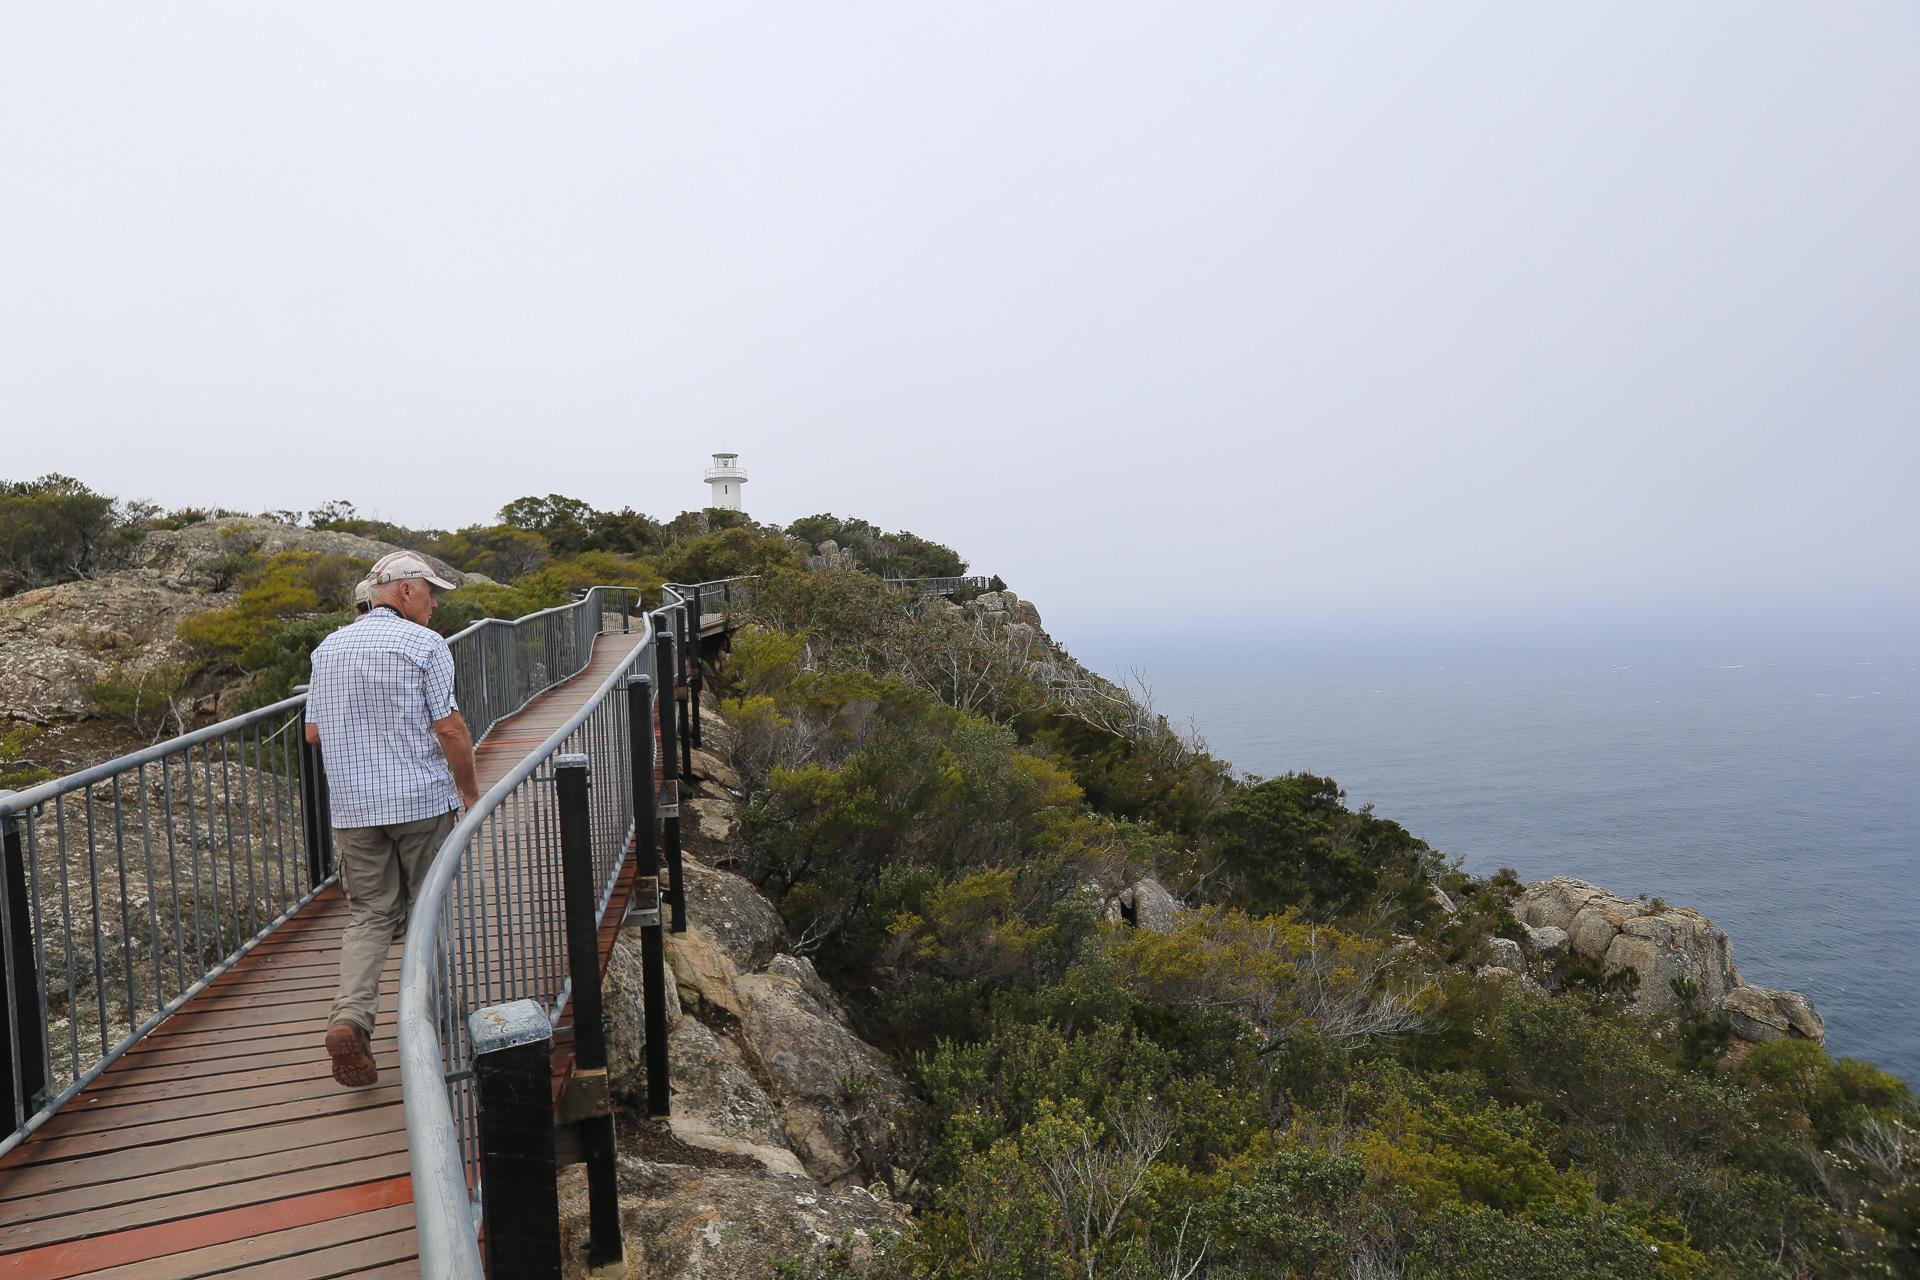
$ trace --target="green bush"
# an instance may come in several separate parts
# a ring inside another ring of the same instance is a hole
[[[57,776],[55,772],[26,754],[32,743],[44,730],[30,723],[16,722],[0,727],[0,789],[22,790]]]
[[[1333,780],[1306,774],[1290,774],[1238,790],[1209,820],[1212,848],[1235,883],[1234,899],[1261,913],[1295,906],[1322,920],[1387,912],[1399,919],[1419,922],[1439,910],[1430,882],[1441,867],[1427,847],[1396,823],[1373,816],[1370,806],[1354,812],[1344,805],[1344,794]]]
[[[126,719],[140,732],[159,736],[171,722],[179,733],[186,728],[183,691],[189,677],[188,668],[166,665],[135,672],[117,670],[106,679],[92,684],[89,689],[89,698],[98,711],[105,715]]]
[[[29,482],[0,482],[0,594],[92,577],[123,562],[128,549],[144,536],[140,523],[113,498],[97,493],[71,477],[53,473]]]

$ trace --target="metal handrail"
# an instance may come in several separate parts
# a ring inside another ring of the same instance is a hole
[[[665,583],[663,589],[674,594],[678,603],[690,602],[698,596],[702,617],[716,614],[729,618],[736,615],[751,612],[756,595],[759,575],[740,575],[697,584]]]
[[[590,759],[590,824],[599,907],[604,912],[637,832],[631,771],[628,675],[656,672],[657,644],[699,620],[686,617],[697,599],[702,614],[717,599],[728,617],[750,608],[755,578],[737,578],[693,585],[665,584],[660,608],[646,618],[643,638],[570,718],[496,783],[462,819],[438,852],[412,908],[401,965],[398,1026],[400,1061],[421,1270],[429,1280],[482,1280],[477,1234],[483,1190],[477,1158],[468,1015],[481,1007],[518,999],[536,999],[557,1022],[570,995],[563,912],[557,895],[559,842],[549,764],[562,754],[586,753]],[[661,689],[660,707],[673,706],[671,691]],[[658,732],[671,733],[671,720],[660,721]]]
[[[448,1081],[469,1066],[465,1030],[472,996],[489,1003],[531,997],[550,1009],[565,1005],[564,932],[557,927],[554,865],[558,833],[535,789],[543,767],[579,740],[590,721],[603,720],[609,736],[617,735],[625,716],[611,714],[616,699],[623,713],[626,676],[652,659],[655,636],[650,619],[644,640],[574,715],[502,778],[466,813],[437,854],[414,903],[403,950],[398,1013],[399,1051],[422,1275],[482,1278],[470,1190],[472,1107],[465,1080]],[[621,770],[614,760],[596,758],[590,767],[597,787],[621,787]],[[466,857],[477,842],[486,846],[491,867]],[[544,922],[528,913],[546,906]],[[502,881],[522,891],[502,893]],[[631,796],[620,806],[630,818]],[[621,863],[614,859],[608,888]]]
[[[976,588],[984,591],[991,586],[991,577],[977,576],[883,579],[888,585],[905,590],[915,590],[923,594],[951,595],[955,590]]]
[[[594,586],[577,601],[509,620],[483,617],[448,640],[456,662],[456,695],[474,740],[478,741],[500,720],[515,713],[542,692],[582,671],[590,660],[593,637],[604,630],[608,601],[617,596],[620,602],[623,628],[628,622],[627,598],[638,601],[640,592],[635,588]]]
[[[6,841],[0,877],[0,1008],[6,1014],[0,1071],[0,1117],[11,1122],[0,1153],[8,1152],[154,1028],[257,945],[334,878],[323,772],[303,737],[305,694],[298,695],[17,793],[0,793],[0,830]],[[599,586],[574,602],[515,620],[484,619],[452,637],[456,694],[475,740],[540,693],[584,669],[615,600],[626,628],[634,588]]]
[[[0,1155],[14,1147],[130,1048],[248,952],[332,880],[330,860],[313,839],[314,798],[303,784],[302,694],[24,791],[0,793],[0,831],[6,846],[0,877],[0,979],[4,979],[5,1044],[0,1093],[11,1100],[10,1133],[0,1141]]]

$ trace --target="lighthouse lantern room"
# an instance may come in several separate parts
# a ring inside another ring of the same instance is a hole
[[[705,478],[711,489],[710,508],[737,511],[742,509],[741,491],[748,478],[738,464],[738,455],[729,451],[712,454],[714,464],[705,471]]]

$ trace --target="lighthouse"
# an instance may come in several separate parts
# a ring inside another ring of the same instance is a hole
[[[742,510],[741,491],[747,480],[746,474],[738,465],[738,455],[729,451],[712,454],[713,465],[706,470],[705,477],[711,488],[710,508],[735,511]]]

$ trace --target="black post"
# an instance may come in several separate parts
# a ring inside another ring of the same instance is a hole
[[[4,887],[7,907],[1,922],[5,925],[6,963],[11,972],[10,998],[11,1010],[9,1033],[0,1040],[0,1115],[14,1128],[39,1109],[46,1093],[47,1063],[45,1026],[41,1004],[41,987],[34,943],[24,854],[17,816],[0,817],[0,837],[4,842]],[[16,793],[1,789],[0,799]]]
[[[670,1114],[668,1050],[665,1010],[665,970],[659,875],[659,837],[654,774],[654,732],[652,683],[649,676],[635,674],[628,678],[628,702],[636,850],[636,877],[626,923],[639,926],[641,937],[646,1054],[647,1112],[650,1117]]]
[[[484,1242],[487,1280],[557,1280],[563,1274],[552,1092],[551,1029],[545,1010],[535,1001],[522,1000],[479,1010],[470,1016],[482,1190]]]
[[[589,1268],[604,1266],[623,1258],[616,1177],[614,1121],[606,1102],[606,1047],[598,950],[598,914],[592,860],[587,755],[565,754],[555,757],[569,968],[572,985],[569,1008],[574,1034],[575,1068],[569,1095],[577,1090],[586,1102],[575,1121],[585,1154],[589,1185]]]
[[[671,930],[677,933],[685,931],[684,889],[678,797],[678,744],[680,705],[674,694],[678,675],[672,630],[666,626],[657,630],[657,666],[662,778],[666,785],[673,789],[673,801],[663,810],[663,839],[670,885],[664,898],[672,907]]]
[[[303,832],[310,886],[316,886],[332,873],[333,862],[331,836],[330,799],[321,746],[307,742],[303,725],[299,740],[299,763]]]
[[[691,747],[702,747],[700,707],[700,695],[703,688],[703,669],[704,641],[701,628],[702,606],[700,587],[694,586],[690,608],[692,639],[688,652],[689,666],[689,722]]]
[[[697,618],[692,617],[691,606],[684,603],[681,607],[681,623],[683,638],[680,654],[682,665],[679,672],[679,689],[676,695],[679,701],[690,704],[693,692],[693,678],[690,672],[696,669],[698,658],[699,630]],[[693,767],[691,758],[693,743],[692,717],[685,706],[680,711],[680,779],[690,785],[694,780]]]

